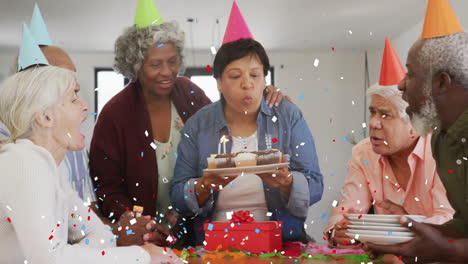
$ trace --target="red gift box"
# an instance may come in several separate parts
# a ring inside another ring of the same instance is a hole
[[[230,247],[237,249],[239,248],[248,252],[257,254],[277,251],[281,251],[282,247],[282,236],[281,232],[282,228],[282,221],[260,221],[258,222],[239,223],[223,222],[213,222],[204,224],[205,238],[206,243],[205,247],[207,250],[214,251],[221,245],[220,250],[226,250]]]

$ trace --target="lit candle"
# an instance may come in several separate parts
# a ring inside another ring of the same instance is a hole
[[[218,154],[222,153],[221,152],[221,143],[225,142],[224,141],[224,137],[226,136],[223,135],[220,140],[218,146]]]
[[[229,141],[226,136],[223,140],[223,153],[226,153],[226,142]]]

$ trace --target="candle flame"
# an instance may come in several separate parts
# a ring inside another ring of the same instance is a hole
[[[223,135],[220,140],[220,144],[223,143],[228,142],[229,141],[228,136],[224,135]]]

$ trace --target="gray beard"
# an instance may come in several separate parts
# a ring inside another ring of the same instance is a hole
[[[425,93],[425,99],[426,97],[425,103],[422,107],[419,113],[413,113],[411,117],[411,123],[416,132],[420,136],[425,136],[433,132],[436,128],[440,126],[440,121],[438,116],[436,107],[433,99],[430,93]],[[425,88],[429,86],[426,84],[423,90],[426,91],[431,91]]]

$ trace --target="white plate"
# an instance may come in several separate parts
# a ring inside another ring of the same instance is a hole
[[[387,226],[381,226],[363,225],[348,225],[349,228],[362,230],[366,230],[385,231],[393,231],[409,231],[409,229],[401,226],[397,227]]]
[[[218,169],[205,169],[204,172],[210,172],[218,174],[220,176],[237,176],[242,174],[243,173],[254,173],[252,174],[267,173],[274,172],[279,169],[283,168],[287,168],[289,165],[289,163],[278,163],[276,164],[262,165],[246,167],[220,168]]]
[[[382,245],[392,245],[407,242],[413,239],[412,237],[406,237],[390,236],[386,236],[366,235],[360,235],[357,239],[355,235],[354,235],[350,233],[346,233],[347,236],[353,239],[359,240],[361,242],[366,243],[364,242],[369,242]]]
[[[365,225],[378,226],[395,227],[401,227],[403,226],[399,223],[385,223],[369,221],[350,221],[350,224],[355,225]]]
[[[394,236],[409,237],[413,237],[415,236],[413,232],[403,232],[385,231],[381,231],[383,230],[377,231],[367,230],[351,229],[346,230],[350,233],[354,234],[353,235],[357,234],[362,235],[367,235],[386,236]]]
[[[352,220],[357,221],[361,221],[380,223],[399,223],[400,215],[385,215],[359,214],[349,214],[349,218]],[[414,221],[421,222],[425,220],[427,216],[417,215],[405,215],[408,217],[414,220]]]

